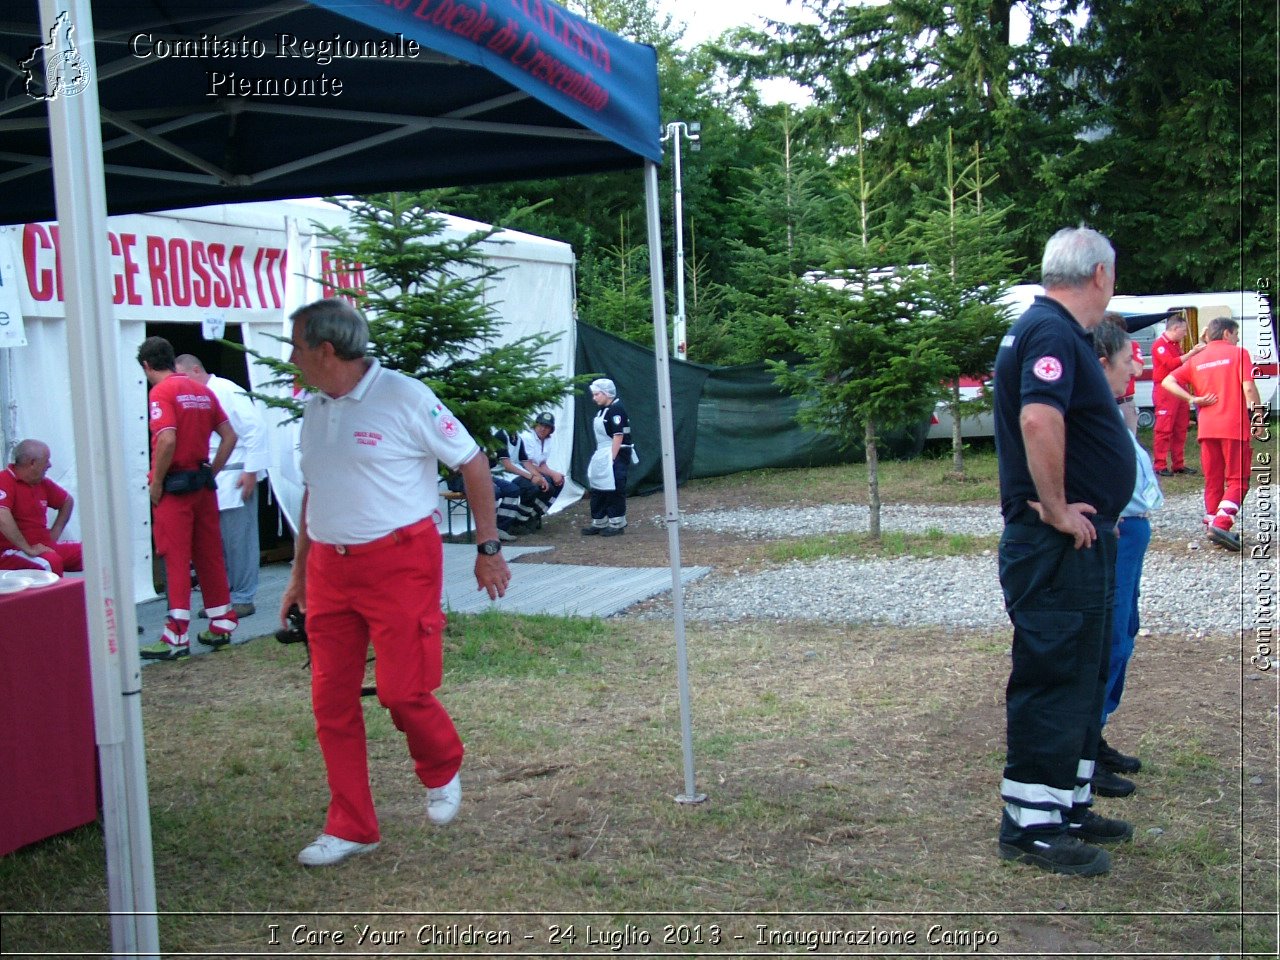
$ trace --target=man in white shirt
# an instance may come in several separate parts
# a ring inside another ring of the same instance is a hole
[[[521,434],[525,457],[524,466],[530,473],[532,481],[538,489],[533,493],[532,504],[537,512],[539,525],[542,516],[548,513],[554,501],[563,490],[565,479],[563,474],[551,467],[549,461],[556,424],[554,415],[549,412],[541,412],[536,416],[531,430]]]
[[[298,855],[305,866],[327,866],[376,849],[381,839],[370,787],[361,694],[368,646],[375,650],[378,698],[406,738],[418,778],[427,789],[426,816],[439,826],[452,821],[460,806],[463,746],[450,716],[434,694],[442,680],[442,547],[436,523],[439,460],[462,474],[479,547],[474,569],[478,586],[495,599],[504,594],[511,577],[497,535],[492,484],[487,458],[462,425],[426,385],[367,358],[368,325],[347,301],[335,298],[315,302],[293,313],[292,360],[312,393],[307,402],[301,433],[301,465],[305,487],[292,576],[281,601],[281,624],[293,603],[305,612],[311,659],[313,709],[331,795],[324,832]]]
[[[260,561],[260,546],[258,516],[258,482],[266,477],[270,457],[265,421],[253,400],[237,383],[207,372],[199,359],[190,353],[176,357],[175,364],[177,371],[197,383],[204,385],[217,397],[237,436],[237,442],[226,466],[216,478],[221,536],[233,607],[238,617],[252,616],[256,611],[254,600],[257,592]],[[216,437],[211,443],[210,460],[216,451]]]

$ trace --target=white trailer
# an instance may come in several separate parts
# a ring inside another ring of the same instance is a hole
[[[1241,330],[1240,346],[1248,350],[1254,362],[1254,377],[1262,400],[1274,412],[1280,410],[1280,394],[1277,390],[1278,343],[1276,323],[1264,291],[1233,291],[1205,293],[1137,295],[1117,295],[1111,301],[1107,309],[1127,317],[1166,314],[1181,310],[1188,316],[1189,332],[1182,349],[1188,350],[1215,317],[1230,316],[1239,322]],[[1151,347],[1155,339],[1165,329],[1164,321],[1158,321],[1132,334],[1142,350],[1144,371],[1134,388],[1140,426],[1150,428],[1154,423]],[[1044,289],[1038,285],[1016,285],[1003,297],[1010,323],[1017,319]],[[994,436],[993,418],[989,411],[962,419],[962,436],[969,439]],[[939,404],[935,409],[928,439],[951,439],[951,416],[944,404]],[[961,380],[961,395],[964,400],[977,399],[985,388],[986,381]]]
[[[149,507],[145,479],[149,462],[145,380],[134,358],[143,338],[158,333],[174,341],[176,351],[196,353],[212,371],[258,388],[270,373],[236,355],[239,369],[217,369],[218,346],[207,342],[224,335],[264,354],[288,356],[286,318],[292,310],[327,293],[323,277],[332,282],[348,267],[329,258],[328,243],[312,224],[345,225],[347,213],[326,203],[278,201],[216,206],[109,218],[107,242],[114,269],[113,304],[103,304],[103,320],[113,319],[119,330],[119,369],[114,373],[126,431],[134,569],[130,573],[137,601],[155,596]],[[52,455],[50,477],[76,495],[78,470],[93,469],[75,460],[58,228],[55,222],[0,226],[0,451],[7,458],[15,441],[32,436],[50,444]],[[573,252],[569,244],[504,230],[485,245],[485,257],[504,270],[487,291],[502,324],[504,343],[535,333],[560,334],[546,359],[566,376],[572,376],[576,343]],[[272,429],[271,485],[286,516],[294,516],[300,496],[291,430]],[[553,465],[568,473],[575,407],[570,396],[558,410]],[[484,225],[447,216],[446,236],[463,237]],[[74,516],[65,536],[78,540],[80,531]],[[267,411],[278,428],[284,416]],[[561,496],[569,502],[580,489]]]

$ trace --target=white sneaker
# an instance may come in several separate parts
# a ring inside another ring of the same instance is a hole
[[[351,857],[371,852],[378,848],[380,842],[362,843],[347,840],[328,834],[321,834],[318,838],[300,852],[297,859],[302,865],[311,867],[336,865]]]
[[[428,788],[427,814],[429,819],[436,825],[445,825],[452,821],[458,813],[462,796],[460,774],[455,774],[453,778],[444,786],[436,788]]]

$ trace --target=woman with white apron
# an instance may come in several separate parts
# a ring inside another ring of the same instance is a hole
[[[628,417],[612,380],[603,378],[591,382],[590,389],[592,398],[600,408],[592,424],[596,448],[589,463],[587,472],[590,494],[591,525],[582,529],[582,535],[618,536],[624,534],[626,523],[626,485],[629,468],[635,457]]]

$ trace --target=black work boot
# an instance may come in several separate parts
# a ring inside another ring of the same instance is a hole
[[[1133,835],[1133,826],[1126,821],[1104,817],[1085,807],[1073,808],[1068,820],[1068,834],[1087,843],[1098,844],[1118,843],[1130,840]]]
[[[1105,875],[1110,870],[1110,857],[1106,850],[1087,844],[1061,827],[1050,829],[1019,829],[1006,813],[1002,820],[999,843],[999,854],[1002,859],[1031,864],[1053,873],[1083,876]]]
[[[1097,766],[1115,773],[1124,774],[1132,774],[1140,771],[1142,766],[1140,759],[1136,757],[1124,754],[1109,745],[1104,737],[1099,742],[1097,760]]]
[[[1131,796],[1137,788],[1134,782],[1098,764],[1095,769],[1092,781],[1093,792],[1099,796],[1116,798]]]

